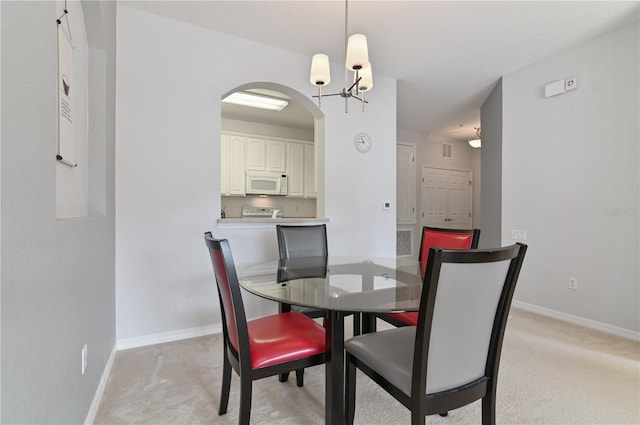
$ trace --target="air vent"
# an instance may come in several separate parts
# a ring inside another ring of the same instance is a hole
[[[450,144],[443,143],[442,146],[442,156],[445,158],[452,158],[452,145]]]
[[[413,234],[412,230],[408,229],[409,230],[397,230],[396,253],[397,256],[412,256],[412,248],[413,244],[412,239],[412,234]]]

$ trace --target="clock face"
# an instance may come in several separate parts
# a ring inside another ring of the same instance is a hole
[[[355,147],[359,152],[364,153],[368,152],[370,149],[372,144],[372,140],[369,134],[362,132],[355,134],[354,143]]]

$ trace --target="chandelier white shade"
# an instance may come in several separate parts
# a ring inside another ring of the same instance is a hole
[[[366,35],[358,34],[354,34],[349,37],[348,40],[345,65],[348,70],[356,71],[365,68],[370,65],[369,61]]]
[[[330,74],[330,70],[329,59],[327,55],[322,53],[313,55],[311,69],[310,80],[311,84],[318,86],[328,85],[331,81]]]
[[[365,92],[371,90],[373,87],[372,66],[370,65],[363,69],[358,73],[361,78],[359,84],[359,91]],[[355,80],[355,75],[354,78]]]

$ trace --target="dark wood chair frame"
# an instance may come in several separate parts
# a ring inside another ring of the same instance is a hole
[[[462,234],[471,234],[472,238],[471,242],[470,249],[477,249],[480,236],[480,229],[447,229],[425,226],[424,226],[422,231],[421,242],[418,256],[418,260],[422,259],[425,246],[425,234],[428,232],[455,233]],[[393,314],[381,313],[375,316],[396,327],[409,326],[409,324],[396,318]],[[373,331],[375,331],[375,323],[369,327],[373,327]],[[445,249],[448,247],[441,247]]]
[[[240,406],[239,425],[249,424],[252,394],[252,381],[296,370],[301,370],[308,367],[324,364],[328,359],[328,353],[319,354],[296,360],[256,369],[252,368],[247,322],[242,299],[239,282],[228,241],[224,239],[215,239],[209,231],[205,235],[205,241],[209,250],[221,251],[228,279],[235,317],[239,348],[239,352],[235,350],[230,342],[223,299],[219,287],[218,292],[222,318],[224,354],[223,374],[219,412],[219,416],[226,413],[229,399],[232,368],[240,376]]]
[[[495,404],[498,372],[505,328],[514,291],[527,248],[523,243],[507,247],[491,250],[444,250],[437,248],[430,248],[427,268],[423,281],[424,288],[421,298],[414,350],[412,382],[410,396],[404,393],[360,360],[348,352],[346,354],[347,369],[346,374],[345,422],[349,425],[353,424],[355,411],[356,367],[361,370],[403,405],[411,411],[411,425],[425,425],[425,416],[457,409],[482,398],[482,425],[495,425],[496,415]],[[459,387],[432,394],[425,394],[429,347],[437,287],[442,263],[468,263],[507,260],[511,261],[496,310],[487,357],[484,376]]]

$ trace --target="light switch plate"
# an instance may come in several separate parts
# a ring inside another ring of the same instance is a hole
[[[564,93],[565,91],[565,80],[559,80],[545,85],[545,90],[544,94],[546,98]]]
[[[514,240],[518,240],[525,241],[527,238],[527,231],[523,229],[512,229],[511,232],[511,239]]]

